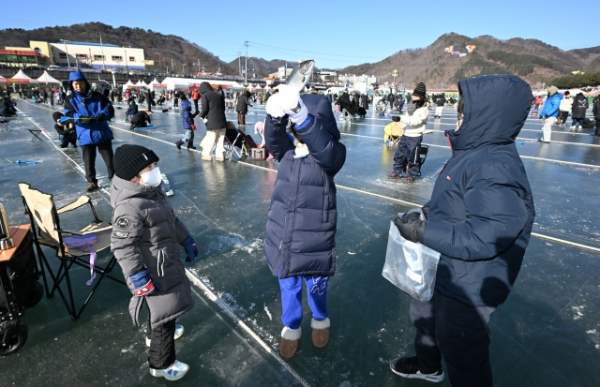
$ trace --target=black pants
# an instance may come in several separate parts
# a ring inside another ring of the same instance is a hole
[[[418,137],[412,137],[402,136],[400,143],[394,155],[394,171],[400,175],[406,174],[412,177],[420,176],[420,163],[416,160],[418,147],[420,146],[422,140],[422,136]]]
[[[193,99],[193,103],[195,108],[195,112],[198,113],[198,102],[200,102],[196,99]]]
[[[417,330],[414,345],[420,368],[424,372],[432,372],[441,368],[441,358],[445,360],[450,381],[453,386],[468,387],[493,387],[489,351],[489,338],[488,325],[491,313],[496,309],[491,307],[474,307],[436,293],[430,302],[411,301],[409,313],[412,322]]]
[[[97,182],[95,165],[96,159],[96,151],[98,150],[105,163],[107,169],[109,180],[114,176],[113,157],[112,142],[102,144],[93,144],[81,146],[82,150],[82,157],[84,162],[86,175],[86,180],[90,183]]]
[[[61,147],[64,148],[71,144],[72,144],[75,148],[77,139],[75,133],[71,131],[66,131],[60,136],[61,142]]]
[[[237,112],[237,117],[239,126],[240,125],[245,125],[246,121],[245,122],[246,114],[246,113],[241,112]]]
[[[174,337],[176,326],[176,320],[173,319],[155,328],[150,330],[151,345],[149,351],[148,362],[150,367],[156,369],[163,369],[168,367],[174,363],[176,359]]]
[[[596,136],[600,136],[600,117],[595,117],[595,131],[594,135]]]

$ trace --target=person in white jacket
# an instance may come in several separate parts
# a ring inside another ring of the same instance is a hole
[[[565,126],[564,125],[572,109],[573,101],[574,100],[570,97],[570,93],[569,91],[565,91],[563,98],[560,103],[559,108],[559,116],[557,122],[557,124]]]
[[[407,113],[401,116],[401,121],[406,127],[397,150],[394,156],[394,162],[393,171],[387,176],[392,179],[403,179],[408,182],[413,182],[416,177],[420,175],[420,164],[418,160],[418,150],[421,144],[427,121],[429,112],[426,103],[426,86],[423,82],[419,82],[413,92],[411,98],[411,102],[407,109]]]

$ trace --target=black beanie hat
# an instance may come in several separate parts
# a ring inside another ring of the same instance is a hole
[[[416,86],[413,92],[413,95],[416,95],[422,97],[422,99],[425,99],[426,97],[426,86],[423,82],[419,82]]]
[[[138,175],[139,172],[151,164],[159,161],[158,156],[150,149],[138,145],[124,144],[117,148],[114,155],[114,171],[117,176],[125,180],[129,180]]]

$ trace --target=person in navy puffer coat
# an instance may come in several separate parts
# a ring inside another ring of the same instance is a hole
[[[312,312],[312,342],[315,347],[322,348],[328,344],[330,321],[328,317],[326,299],[328,279],[335,271],[336,195],[334,177],[344,164],[346,153],[344,145],[339,142],[340,136],[330,103],[326,97],[315,95],[304,95],[300,98],[298,91],[291,86],[281,85],[269,99],[266,106],[267,116],[265,124],[266,147],[279,162],[278,174],[268,214],[265,243],[265,254],[272,273],[278,277],[281,293],[283,330],[281,336],[280,353],[285,360],[293,357],[296,352],[301,334],[302,305],[301,300],[304,281],[308,290],[308,303]],[[289,119],[292,123],[292,136],[285,132]]]
[[[90,85],[81,71],[74,71],[69,73],[69,78],[72,94],[64,101],[64,117],[61,121],[70,121],[74,122],[77,136],[77,140],[82,150],[82,157],[85,165],[86,179],[88,183],[87,191],[91,192],[98,189],[95,164],[97,150],[105,162],[109,179],[112,179],[114,173],[112,144],[113,134],[107,122],[114,116],[114,109],[108,98],[97,92],[91,90]]]
[[[492,377],[490,364],[488,323],[492,312],[506,300],[519,272],[530,237],[535,215],[532,194],[527,176],[514,142],[527,118],[533,97],[529,85],[520,78],[510,75],[477,76],[458,83],[463,105],[463,123],[457,130],[448,133],[453,153],[437,179],[430,200],[421,211],[412,211],[397,217],[394,221],[405,238],[425,245],[441,253],[433,298],[428,302],[411,300],[410,315],[417,331],[415,341],[416,356],[396,359],[390,365],[393,372],[401,376],[437,381],[443,380],[441,358],[445,360],[451,384],[455,386],[492,386]]]

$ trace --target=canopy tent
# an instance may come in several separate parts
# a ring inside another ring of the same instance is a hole
[[[7,79],[0,75],[0,84],[3,83],[7,83],[8,81]]]
[[[134,86],[134,83],[130,80],[128,80],[124,85],[124,87],[130,87]]]
[[[234,81],[230,81],[213,79],[198,79],[184,78],[166,77],[162,82],[163,86],[164,84],[168,90],[186,90],[194,85],[198,85],[205,81],[209,83],[214,87],[220,86],[224,89],[235,88],[244,88],[242,84]]]
[[[148,86],[144,81],[140,80],[135,84],[136,87],[140,87],[147,88]]]
[[[47,71],[44,71],[44,72],[41,76],[36,79],[36,82],[40,83],[44,83],[46,84],[51,83],[55,83],[59,84],[62,83],[50,75]]]
[[[147,85],[152,89],[154,90],[157,89],[162,89],[166,88],[166,85],[162,84],[155,78]]]
[[[21,84],[28,84],[33,82],[33,80],[22,71],[24,70],[19,70],[14,76],[10,78],[10,82],[12,83]]]

